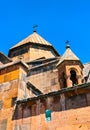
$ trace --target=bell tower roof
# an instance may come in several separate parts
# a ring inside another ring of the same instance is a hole
[[[69,44],[66,45],[66,50],[62,57],[61,58],[57,66],[63,62],[64,61],[72,61],[70,60],[80,61],[80,60],[72,51]]]

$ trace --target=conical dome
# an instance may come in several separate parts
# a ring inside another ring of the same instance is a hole
[[[20,46],[25,44],[28,43],[32,43],[39,44],[43,45],[52,46],[52,45],[38,34],[35,32],[32,33],[32,34],[27,37],[23,40],[21,41],[11,48],[12,49],[13,49]]]
[[[61,58],[58,64],[57,65],[57,66],[63,62],[64,61],[69,61],[73,60],[77,61],[75,60],[80,61],[78,57],[74,54],[70,48],[70,46],[68,44],[66,47],[66,51],[65,52]]]
[[[13,60],[17,60],[19,57],[24,58],[22,59],[26,62],[35,60],[43,57],[46,58],[51,58],[55,57],[60,56],[53,46],[47,41],[38,34],[36,33],[38,32],[33,32],[33,33],[18,43],[11,48],[10,48],[8,56],[11,58],[13,58]]]

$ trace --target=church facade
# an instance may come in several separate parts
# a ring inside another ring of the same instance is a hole
[[[0,130],[90,130],[90,63],[83,64],[77,56],[73,52],[68,44],[66,45],[66,49],[62,57],[53,46],[47,41],[43,38],[35,31],[32,34],[11,48],[9,50],[8,57],[0,51]]]

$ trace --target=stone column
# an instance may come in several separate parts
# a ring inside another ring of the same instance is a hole
[[[65,76],[66,80],[67,87],[72,87],[72,81],[70,79],[70,75],[67,75]]]
[[[65,96],[66,95],[62,94],[60,96],[60,102],[62,110],[63,112],[65,109]]]
[[[77,75],[77,78],[78,84],[82,84],[82,80],[81,75]]]
[[[40,125],[41,125],[41,121],[40,110],[40,99],[36,101],[36,126],[37,130],[41,130]]]

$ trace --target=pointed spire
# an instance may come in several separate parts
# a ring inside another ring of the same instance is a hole
[[[57,65],[57,66],[63,62],[64,61],[72,61],[70,60],[80,61],[78,57],[74,54],[70,48],[70,47],[69,43],[68,45],[69,41],[64,42],[66,43],[66,50],[60,60],[58,64]]]

